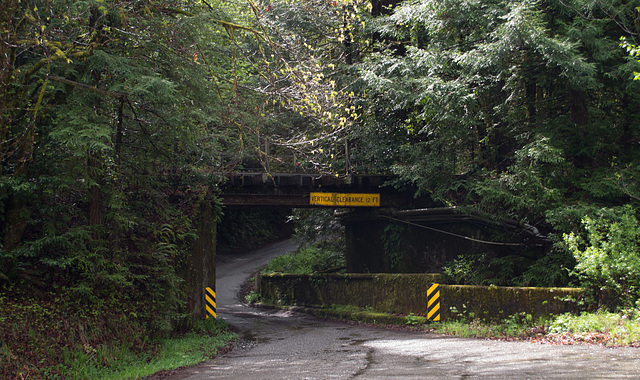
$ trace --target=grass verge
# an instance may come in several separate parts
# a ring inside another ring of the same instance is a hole
[[[584,312],[579,315],[564,314],[534,321],[526,314],[515,315],[498,322],[487,322],[476,319],[442,322],[421,326],[422,329],[427,329],[434,332],[463,337],[510,340],[525,340],[538,343],[555,344],[596,344],[611,347],[640,347],[640,310],[626,310],[616,313],[600,311],[590,313]]]
[[[602,311],[591,313],[583,313],[579,315],[575,315],[565,314],[555,317],[553,321],[549,326],[549,332],[547,338],[556,342],[572,344],[577,343],[595,343],[610,346],[625,346],[640,347],[640,309],[629,309],[616,313]]]
[[[200,322],[195,329],[181,336],[161,339],[149,344],[150,351],[142,352],[133,349],[126,344],[121,346],[111,345],[101,345],[95,348],[86,347],[81,349],[65,350],[62,361],[55,364],[41,367],[23,366],[17,373],[9,374],[7,378],[28,379],[137,379],[152,375],[159,372],[197,364],[201,362],[215,357],[219,351],[228,347],[229,343],[237,339],[237,334],[231,331],[224,321],[213,320]],[[0,350],[0,361],[16,359],[7,346],[3,346]]]
[[[579,315],[565,314],[545,318],[533,319],[530,314],[524,313],[516,314],[499,321],[487,321],[476,318],[472,319],[461,317],[457,320],[425,323],[426,317],[412,314],[406,315],[379,313],[346,305],[333,305],[329,307],[292,307],[297,311],[323,318],[346,320],[369,325],[402,327],[414,331],[436,333],[460,337],[515,341],[527,341],[548,344],[595,344],[610,347],[640,347],[640,309],[628,310],[617,313],[602,311],[591,313],[585,312]],[[260,305],[271,307],[292,308],[268,302]]]
[[[237,334],[229,330],[225,322],[212,320],[202,322],[199,328],[180,337],[163,339],[158,342],[158,351],[150,358],[144,356],[128,358],[124,357],[118,361],[119,365],[110,368],[104,367],[92,369],[96,371],[80,378],[99,378],[107,380],[126,379],[139,379],[160,372],[197,364],[215,357],[219,351],[227,347],[230,342],[237,339]]]

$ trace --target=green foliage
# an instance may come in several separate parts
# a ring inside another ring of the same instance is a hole
[[[438,322],[425,327],[432,331],[470,338],[532,339],[536,341],[558,342],[558,344],[568,344],[585,343],[612,346],[636,346],[640,340],[640,321],[637,309],[629,309],[619,313],[612,313],[601,311],[594,313],[583,312],[579,315],[565,314],[534,320],[528,313],[521,313],[510,316],[498,322],[486,322],[478,318],[462,318],[458,320]]]
[[[408,325],[415,326],[419,324],[419,318],[414,313],[410,313],[406,318],[407,319],[406,324]]]
[[[382,240],[384,247],[384,251],[389,256],[391,273],[396,272],[402,258],[403,234],[407,229],[405,225],[395,224],[387,224],[384,229],[384,233],[382,236]]]
[[[470,270],[469,263],[451,262],[447,270],[468,282],[495,281],[499,278],[515,285],[567,285],[575,259],[561,237],[564,232],[576,231],[583,215],[593,209],[638,203],[638,159],[636,141],[639,133],[640,88],[630,81],[640,68],[637,58],[637,1],[536,1],[532,2],[457,0],[425,0],[403,3],[367,24],[376,32],[373,51],[357,67],[357,80],[353,86],[362,112],[361,127],[352,131],[353,159],[360,171],[396,173],[395,186],[411,185],[441,205],[465,207],[531,224],[556,241],[546,255],[530,255],[513,252],[505,257],[491,258]],[[619,47],[621,34],[626,48],[632,57]]]
[[[589,340],[601,343],[607,345],[636,345],[640,340],[640,315],[637,308],[625,310],[619,313],[612,313],[604,311],[600,311],[593,313],[584,312],[579,315],[565,314],[560,315],[554,318],[549,324],[548,330],[550,335],[568,335],[583,340]]]
[[[277,272],[282,273],[305,274],[309,274],[341,268],[345,266],[345,259],[342,253],[329,250],[318,247],[308,246],[310,247],[302,247],[296,252],[276,257],[272,261],[268,263],[262,271],[265,273],[272,273]]]
[[[549,321],[543,317],[535,321],[530,314],[524,312],[509,316],[500,321],[487,321],[460,313],[456,320],[444,321],[429,325],[435,332],[449,334],[469,338],[527,338],[541,331],[545,331],[545,327]]]
[[[544,287],[565,286],[569,283],[568,267],[573,268],[573,263],[565,253],[553,251],[536,259],[519,254],[490,257],[486,254],[470,255],[460,255],[455,259],[448,262],[442,267],[443,283],[465,285],[531,286],[540,286]]]
[[[514,314],[504,319],[503,323],[506,327],[507,336],[512,331],[516,331],[524,326],[525,327],[529,327],[533,326],[533,319],[531,314],[524,312]]]
[[[195,207],[220,181],[223,173],[236,166],[243,155],[243,144],[252,144],[253,136],[243,127],[256,121],[255,106],[263,101],[251,91],[237,91],[252,74],[236,65],[241,59],[229,46],[257,39],[251,29],[228,23],[244,11],[215,1],[202,3],[167,0],[146,4],[133,1],[9,1],[0,8],[0,39],[11,44],[0,43],[0,243],[0,294],[10,294],[9,302],[42,303],[42,299],[18,298],[21,293],[43,294],[57,300],[61,314],[47,307],[33,311],[73,325],[41,329],[47,323],[19,312],[33,327],[0,320],[0,331],[12,335],[1,337],[3,348],[12,355],[23,345],[37,347],[37,356],[19,351],[20,366],[33,371],[48,367],[52,378],[61,371],[50,362],[79,363],[67,377],[103,377],[83,370],[120,355],[112,351],[119,346],[137,355],[147,347],[138,340],[165,336],[194,323],[185,308],[184,282],[176,272],[187,260],[196,237]],[[68,332],[70,341],[59,343],[57,333]],[[108,322],[110,318],[130,340],[123,338]],[[12,310],[19,310],[21,305],[11,303]],[[85,328],[86,338],[76,329]]]
[[[165,320],[161,304],[149,300],[146,295],[131,293],[119,293],[101,294],[99,298],[79,299],[73,289],[54,284],[51,289],[31,291],[15,284],[0,290],[0,302],[3,306],[0,311],[0,374],[4,378],[63,378],[68,379],[105,378],[135,378],[152,374],[159,371],[197,363],[210,357],[237,337],[222,320],[196,321],[188,332],[161,338],[151,338],[149,326],[153,320]]]
[[[593,302],[598,306],[614,307],[619,306],[635,306],[640,298],[640,245],[640,225],[631,206],[618,209],[604,209],[596,215],[584,217],[583,222],[584,234],[571,233],[564,236],[565,241],[572,251],[577,263],[574,271],[591,294]]]
[[[546,229],[544,218],[547,212],[587,201],[608,206],[628,200],[624,185],[634,184],[632,171],[623,176],[630,181],[616,181],[611,169],[634,167],[638,160],[630,143],[638,133],[636,111],[640,105],[640,88],[629,83],[633,70],[638,71],[638,62],[631,62],[618,47],[620,32],[632,39],[638,31],[631,16],[639,2],[517,2],[502,0],[480,3],[474,0],[404,2],[393,10],[393,15],[379,18],[373,24],[380,35],[374,52],[358,68],[360,102],[363,112],[362,127],[352,134],[358,142],[353,161],[361,164],[364,171],[390,171],[400,176],[399,183],[413,184],[423,193],[446,205],[464,205],[490,213],[501,214]]]
[[[335,217],[334,210],[320,208],[316,209],[295,209],[289,219],[294,225],[294,233],[293,238],[301,247],[319,244],[325,246],[330,246],[334,249],[339,249],[342,242],[338,237],[343,235],[344,228]]]
[[[256,302],[260,299],[260,294],[256,292],[253,290],[251,290],[245,297],[244,299],[246,303],[251,304],[255,303]]]
[[[552,247],[547,254],[530,263],[525,264],[525,269],[520,275],[513,279],[513,285],[518,286],[551,287],[565,287],[571,285],[571,280],[569,270],[575,266],[575,261],[573,257],[567,250],[556,247]]]
[[[483,285],[487,279],[486,272],[486,259],[484,255],[476,257],[470,257],[463,255],[459,255],[457,258],[444,265],[442,269],[443,279],[442,278],[443,283],[465,285]]]

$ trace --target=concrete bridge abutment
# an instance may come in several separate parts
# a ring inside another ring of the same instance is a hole
[[[433,208],[402,211],[393,208],[353,209],[338,214],[345,229],[347,271],[353,273],[442,273],[442,267],[463,255],[477,258],[482,257],[489,261],[496,258],[509,256],[516,257],[523,266],[541,256],[550,245],[550,241],[538,233],[534,228],[506,222],[499,222],[461,212],[453,208]]]
[[[339,216],[345,228],[345,238],[346,248],[345,252],[346,260],[347,272],[352,273],[391,273],[391,269],[387,253],[384,246],[383,235],[387,222],[378,218],[377,219],[378,211],[364,209],[366,210],[355,210],[344,213]]]
[[[194,220],[197,236],[190,249],[190,254],[185,257],[181,265],[180,276],[185,282],[186,304],[187,312],[197,319],[201,319],[206,316],[205,301],[205,290],[208,286],[215,290],[216,272],[216,237],[218,215],[215,208],[215,199],[209,189],[198,202],[195,208]]]

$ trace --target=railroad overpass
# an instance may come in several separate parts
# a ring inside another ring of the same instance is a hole
[[[339,210],[336,215],[345,227],[347,268],[351,272],[373,272],[419,273],[440,271],[441,267],[461,254],[471,255],[485,253],[498,256],[517,254],[532,258],[538,256],[551,242],[532,226],[494,216],[482,215],[454,207],[439,207],[429,199],[415,197],[415,189],[399,190],[390,184],[395,177],[387,175],[346,175],[342,176],[315,174],[265,173],[238,173],[230,176],[227,184],[223,187],[221,197],[225,207],[285,207],[290,208],[327,207]]]
[[[298,208],[327,206],[344,207],[409,208],[419,203],[414,199],[412,190],[400,191],[393,187],[385,185],[395,177],[387,175],[344,175],[340,176],[324,174],[257,173],[235,173],[228,176],[228,182],[223,185],[221,197],[225,207],[285,207]],[[365,199],[360,205],[356,202],[340,204],[339,199],[336,204],[320,204],[312,199],[311,195],[320,193],[331,194],[342,194],[379,195],[379,203],[367,203]]]
[[[550,242],[535,229],[526,225],[489,216],[469,213],[454,207],[437,207],[429,198],[415,198],[415,189],[399,189],[390,185],[394,177],[386,175],[342,175],[247,172],[230,174],[226,183],[220,186],[222,202],[226,208],[278,207],[283,208],[325,207],[339,210],[336,215],[345,227],[347,271],[351,272],[386,273],[427,273],[441,270],[442,265],[461,255],[485,254],[494,257],[517,254],[527,260],[540,255]],[[197,217],[198,234],[185,277],[188,287],[188,308],[199,314],[204,309],[204,284],[215,284],[215,263],[216,219],[211,201],[202,200]]]

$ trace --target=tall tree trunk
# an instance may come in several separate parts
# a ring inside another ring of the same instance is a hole
[[[371,7],[372,5],[371,12],[372,16],[392,15],[393,11],[392,8],[401,2],[401,0],[371,0]]]
[[[16,196],[12,196],[5,205],[6,210],[4,218],[6,224],[3,232],[2,233],[2,245],[5,251],[10,251],[16,248],[22,239],[27,223],[27,219],[24,214],[26,205],[19,201]]]
[[[622,119],[623,126],[622,139],[622,143],[623,151],[627,154],[633,153],[633,144],[632,146],[633,136],[632,128],[633,118],[631,117],[627,117]],[[631,101],[628,93],[625,93],[622,99],[622,108],[624,113],[628,115],[634,115],[638,108],[634,108]]]
[[[530,126],[534,126],[536,123],[536,113],[537,115],[536,109],[537,85],[535,80],[530,80],[526,85],[526,100],[527,114],[528,122]]]
[[[9,176],[17,178],[26,174],[33,149],[33,135],[31,131],[18,140],[12,134],[12,126],[14,122],[13,110],[24,106],[22,94],[26,94],[26,89],[17,93],[9,93],[10,86],[15,83],[13,61],[16,49],[12,45],[15,41],[15,35],[21,21],[15,17],[18,6],[19,0],[1,0],[0,5],[0,176]],[[18,194],[10,194],[5,200],[3,217],[5,225],[0,227],[0,243],[6,251],[10,251],[17,247],[22,239],[28,220],[27,215],[28,211],[26,201]],[[14,167],[13,172],[7,173],[2,172],[5,167]]]
[[[12,51],[9,40],[13,29],[14,16],[17,0],[2,0],[0,7],[0,175],[2,175],[2,162],[5,158],[5,142],[7,141],[11,119],[9,111],[9,106],[10,100],[8,92],[9,82],[11,78],[13,70],[11,61]]]
[[[126,100],[125,96],[121,96],[118,109],[118,117],[116,126],[114,147],[116,176],[120,179],[121,173],[121,152],[123,141],[123,137],[124,133],[123,128],[123,117],[125,101]],[[111,228],[109,236],[111,254],[119,252],[121,235],[120,227],[118,223],[113,223],[110,228]],[[124,185],[121,180],[117,180],[115,185],[116,189],[112,189],[112,191],[120,191],[122,186]]]
[[[114,144],[116,166],[119,168],[121,161],[121,156],[120,158],[124,132],[123,129],[123,119],[124,107],[126,99],[125,96],[120,96],[120,101],[118,111],[118,118],[116,127],[115,146]]]
[[[215,290],[215,284],[216,276],[215,272],[217,216],[215,211],[212,192],[208,189],[204,197],[200,200],[197,206],[194,222],[197,227],[197,239],[194,243],[190,255],[187,259],[181,271],[186,284],[187,304],[188,311],[196,318],[201,318],[205,316],[205,288],[210,287]]]
[[[90,226],[103,224],[102,209],[102,192],[100,186],[100,169],[99,167],[100,163],[99,158],[92,154],[91,154],[88,160],[89,179],[92,183],[89,189],[89,200],[88,219],[88,223]]]
[[[570,112],[572,121],[578,125],[583,126],[588,124],[588,119],[586,98],[587,96],[586,92],[582,90],[572,89],[569,90],[570,100]]]
[[[586,93],[581,90],[571,89],[569,92],[570,100],[569,98],[570,113],[572,121],[579,127],[585,127],[588,123],[586,99]],[[584,155],[578,156],[576,162],[578,166],[583,168],[588,167],[593,167],[595,164],[595,157]],[[579,134],[587,132],[584,128],[580,128],[574,132]]]

